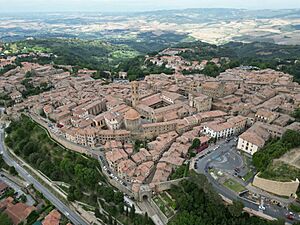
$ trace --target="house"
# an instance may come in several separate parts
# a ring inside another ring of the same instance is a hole
[[[16,103],[18,103],[22,101],[22,94],[18,91],[14,91],[14,92],[10,94],[11,99]]]
[[[260,110],[259,108],[255,115],[256,122],[257,121],[263,122],[267,123],[270,123],[274,121],[279,115],[276,113],[266,109],[262,108]]]
[[[251,155],[252,155],[264,146],[265,143],[271,136],[267,129],[266,129],[259,123],[255,123],[254,125],[245,132],[239,136],[238,142],[237,149],[241,150]]]
[[[45,218],[43,222],[42,221],[42,225],[59,225],[61,217],[61,214],[56,210],[52,210]]]
[[[4,201],[0,203],[0,211],[3,211],[4,209],[4,212],[12,221],[14,225],[17,225],[22,222],[26,220],[26,219],[32,212],[36,210],[37,209],[33,206],[29,206],[23,203],[18,203],[14,204],[14,199],[11,197],[9,197],[4,200]]]

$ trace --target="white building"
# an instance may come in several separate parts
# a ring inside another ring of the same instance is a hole
[[[237,149],[241,150],[251,155],[252,155],[258,151],[258,150],[264,146],[265,142],[261,137],[254,133],[250,132],[246,132],[239,136],[238,142]]]
[[[270,137],[271,136],[267,129],[264,128],[261,124],[262,123],[257,122],[250,128],[245,132],[239,136],[238,145],[237,144],[237,149],[241,150],[251,155],[252,155],[264,146],[265,143]]]
[[[235,129],[234,124],[228,122],[220,123],[216,123],[212,122],[205,125],[202,131],[204,133],[209,136],[213,138],[217,138],[217,139],[231,136],[235,133]]]

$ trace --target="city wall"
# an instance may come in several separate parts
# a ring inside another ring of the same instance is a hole
[[[162,182],[155,184],[154,191],[156,192],[160,192],[171,189],[172,185],[179,185],[180,182],[186,179],[189,179],[187,178],[182,178],[174,180],[173,180]]]
[[[42,128],[46,130],[48,134],[54,141],[63,146],[63,147],[79,153],[88,155],[92,157],[97,157],[97,154],[93,154],[93,151],[95,150],[90,149],[87,147],[78,145],[69,141],[64,138],[57,135],[51,132],[48,127],[47,123],[37,117],[33,115],[26,115],[28,116],[34,121],[39,124]]]
[[[286,182],[282,182],[265,179],[258,176],[259,174],[254,177],[253,185],[261,189],[274,194],[281,196],[285,196],[289,197],[291,196],[295,196],[299,185],[299,180],[297,179],[294,181]]]

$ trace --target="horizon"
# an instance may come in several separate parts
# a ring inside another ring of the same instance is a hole
[[[299,8],[284,8],[276,9],[268,8],[254,9],[240,8],[236,8],[228,7],[230,8],[220,7],[210,7],[212,8],[207,7],[203,8],[199,7],[196,7],[192,8],[180,8],[160,9],[146,10],[128,11],[98,11],[86,10],[58,11],[1,11],[0,14],[4,13],[5,14],[25,13],[74,13],[101,13],[105,14],[126,13],[143,13],[143,12],[147,13],[151,12],[170,11],[178,11],[191,10],[204,9],[208,9],[231,10],[236,10],[255,11],[261,11],[268,10],[272,11],[289,10],[300,10],[300,6]]]
[[[250,2],[246,2],[242,0],[217,0],[213,2],[208,2],[204,0],[187,0],[183,2],[178,0],[165,0],[161,1],[157,0],[126,0],[122,1],[112,0],[52,0],[51,2],[46,0],[30,0],[26,1],[18,0],[0,0],[0,4],[4,6],[0,13],[46,13],[44,12],[55,13],[80,12],[109,13],[123,13],[146,12],[170,10],[201,9],[230,9],[253,10],[285,10],[300,9],[298,0],[290,0],[283,2],[279,0],[266,0],[263,4],[258,0],[253,0]]]

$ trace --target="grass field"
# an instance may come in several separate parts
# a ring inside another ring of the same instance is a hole
[[[245,187],[240,184],[232,179],[230,179],[226,180],[223,184],[224,186],[233,191],[239,193],[245,190]]]

